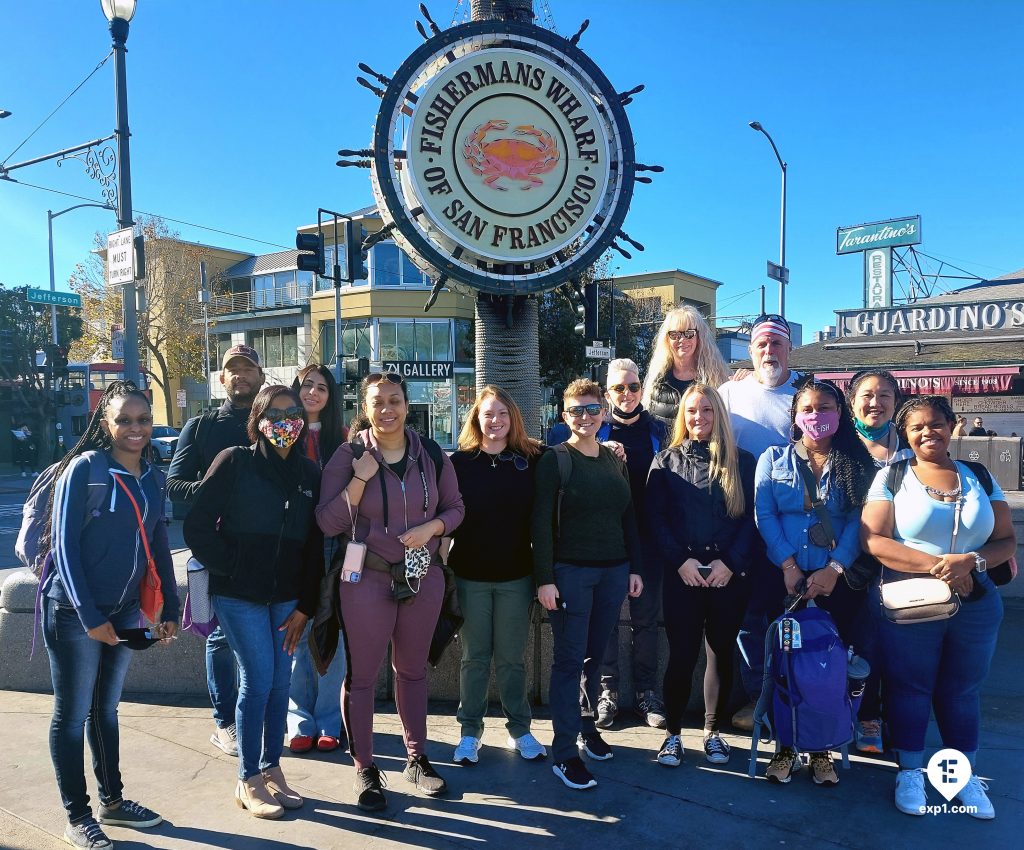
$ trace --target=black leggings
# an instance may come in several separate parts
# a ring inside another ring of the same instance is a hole
[[[743,619],[750,592],[747,580],[735,575],[725,588],[688,587],[675,569],[665,572],[663,587],[663,609],[666,634],[669,645],[669,658],[663,684],[668,733],[672,735],[680,734],[682,716],[690,699],[693,673],[697,663],[702,637],[705,642],[707,665],[704,678],[705,730],[717,731],[720,717],[725,715],[732,685],[735,642]]]

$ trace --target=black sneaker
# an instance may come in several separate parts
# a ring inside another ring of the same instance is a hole
[[[434,769],[424,754],[419,756],[410,756],[403,773],[405,779],[416,786],[418,790],[429,796],[440,796],[447,792],[446,782]]]
[[[386,799],[382,789],[387,786],[385,776],[374,763],[369,767],[357,770],[354,789],[358,796],[357,801],[357,807],[361,810],[371,812],[381,811],[386,808]]]
[[[154,827],[162,822],[162,817],[158,814],[136,802],[124,798],[120,803],[111,807],[101,804],[98,810],[98,822],[105,825],[135,828],[140,829]]]
[[[596,786],[597,782],[579,757],[573,757],[564,762],[553,764],[553,773],[560,778],[567,787],[577,790],[582,790]]]
[[[666,728],[665,705],[652,689],[635,694],[634,711],[641,720],[652,728]]]
[[[113,847],[112,843],[94,818],[91,815],[81,820],[67,825],[64,832],[64,840],[72,846],[86,850],[99,850]]]
[[[599,732],[581,733],[578,739],[578,746],[584,750],[588,757],[597,760],[606,760],[612,758],[614,754],[609,745],[604,741]]]
[[[704,750],[707,761],[713,764],[725,764],[729,762],[731,748],[716,730],[715,732],[706,732],[704,739]]]

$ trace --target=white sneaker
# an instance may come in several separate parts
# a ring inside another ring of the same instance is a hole
[[[215,726],[215,730],[210,739],[211,743],[226,754],[232,756],[238,757],[238,752],[236,728],[234,723],[227,727],[219,727]]]
[[[546,748],[529,732],[518,738],[508,737],[505,745],[510,749],[517,750],[524,759],[529,760],[534,760],[546,758],[547,754]]]
[[[968,782],[956,797],[966,807],[970,807],[975,810],[966,812],[977,819],[994,819],[995,815],[994,808],[986,793],[988,785],[976,775],[972,775]]]
[[[906,814],[920,816],[924,816],[927,803],[927,796],[924,781],[924,771],[920,769],[913,769],[909,770],[900,770],[897,776],[895,795],[895,804],[898,810]]]
[[[481,746],[481,739],[471,736],[463,736],[454,751],[453,760],[455,763],[464,765],[475,764],[478,762],[478,752]]]

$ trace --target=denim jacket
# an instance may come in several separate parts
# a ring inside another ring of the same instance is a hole
[[[814,544],[809,537],[808,531],[818,520],[814,508],[804,508],[804,487],[797,465],[797,458],[793,445],[781,447],[770,447],[759,458],[755,476],[755,516],[756,524],[765,542],[769,559],[777,566],[793,555],[800,569],[807,572],[823,568],[832,559],[848,568],[859,555],[860,508],[847,506],[843,493],[832,485],[829,466],[824,469],[819,485],[837,540],[836,548],[832,551]]]

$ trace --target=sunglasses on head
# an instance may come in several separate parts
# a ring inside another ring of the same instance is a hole
[[[678,341],[681,339],[691,340],[697,336],[697,329],[692,329],[678,330],[672,330],[667,332],[668,338],[673,341]]]
[[[575,418],[582,417],[585,413],[592,416],[596,416],[600,415],[603,409],[601,404],[596,403],[584,405],[576,405],[566,408],[566,413]]]
[[[273,421],[285,419],[302,418],[305,409],[300,406],[293,406],[286,409],[269,408],[264,413],[263,418]]]
[[[616,384],[609,387],[610,390],[617,393],[623,393],[627,391],[635,393],[641,390],[642,386],[640,382],[632,382],[628,384]]]
[[[404,378],[399,374],[395,372],[384,372],[382,373],[370,373],[365,379],[366,385],[369,386],[375,385],[383,381],[394,384],[399,385],[404,383]]]

